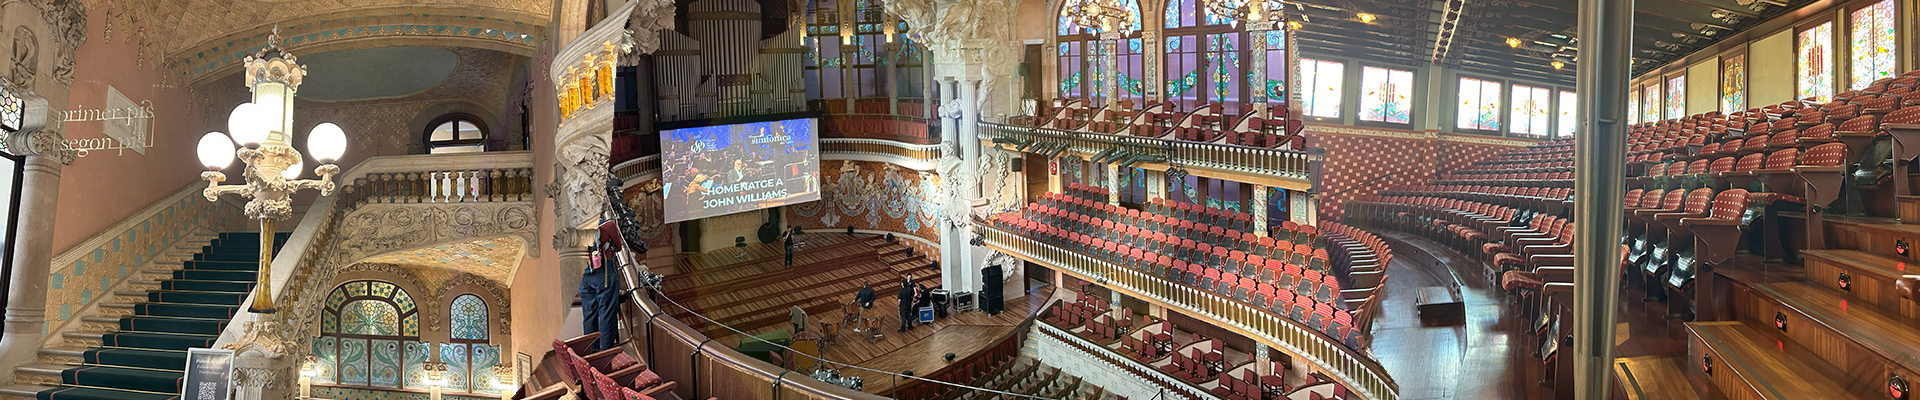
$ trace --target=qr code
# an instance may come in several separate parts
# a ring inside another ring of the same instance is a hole
[[[208,382],[202,382],[197,384],[197,394],[195,395],[195,399],[211,400],[217,400],[221,398],[218,394],[218,388],[214,383]]]

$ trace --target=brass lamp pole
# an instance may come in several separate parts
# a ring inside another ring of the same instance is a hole
[[[251,102],[238,105],[229,117],[229,129],[233,134],[232,138],[219,132],[208,132],[198,144],[199,158],[209,170],[200,175],[210,184],[202,193],[210,201],[217,201],[221,195],[232,193],[251,199],[244,207],[244,214],[259,221],[261,246],[254,299],[248,310],[255,313],[273,313],[275,309],[270,287],[271,279],[270,267],[274,248],[274,221],[287,219],[291,214],[290,196],[301,189],[317,189],[323,197],[331,194],[336,186],[331,177],[339,173],[339,167],[333,163],[342,155],[346,147],[344,132],[334,123],[322,123],[312,129],[307,140],[309,148],[319,165],[313,170],[321,179],[299,179],[303,156],[291,146],[293,97],[306,72],[294,55],[279,50],[277,34],[269,38],[271,46],[244,60],[247,84],[253,96]],[[248,166],[243,171],[244,185],[221,185],[227,176],[219,171],[230,165],[235,155],[234,142],[242,144],[236,155]]]

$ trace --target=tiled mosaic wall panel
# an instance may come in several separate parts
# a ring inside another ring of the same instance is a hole
[[[931,171],[918,171],[882,162],[854,161],[826,162],[822,172],[822,200],[787,207],[785,217],[790,223],[808,229],[844,229],[848,226],[863,229],[897,232],[937,241],[939,234],[936,226],[941,205],[939,201],[939,177]]]
[[[196,185],[166,198],[156,205],[131,216],[54,257],[48,288],[47,319],[43,327],[43,335],[66,331],[78,327],[79,314],[88,307],[113,296],[111,291],[155,259],[194,234],[253,231],[252,221],[243,216],[240,209],[225,202],[209,202],[198,195],[202,187]]]

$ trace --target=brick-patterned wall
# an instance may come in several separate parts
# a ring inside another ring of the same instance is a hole
[[[1318,216],[1323,221],[1339,221],[1344,210],[1341,202],[1374,194],[1391,187],[1429,182],[1442,172],[1455,170],[1499,153],[1535,143],[1528,140],[1367,128],[1333,125],[1309,125],[1306,132],[1312,142],[1325,149],[1325,161],[1317,190],[1324,195],[1319,197]],[[1392,177],[1369,182],[1390,173]]]

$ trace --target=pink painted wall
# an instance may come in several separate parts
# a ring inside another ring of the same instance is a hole
[[[554,202],[540,190],[536,190],[534,202],[539,221],[534,242],[528,245],[539,248],[539,257],[523,259],[511,282],[510,300],[515,311],[511,317],[515,332],[512,345],[515,351],[530,354],[538,363],[560,331],[577,288],[565,286],[557,254],[551,242],[555,228],[553,220]],[[546,70],[556,48],[565,42],[552,37],[536,59],[529,78],[535,80],[529,101],[530,137],[535,165],[534,184],[540,188],[553,180],[555,156],[552,144],[557,126],[555,93]]]
[[[154,117],[149,121],[152,143],[144,155],[133,152],[95,151],[63,168],[53,242],[54,252],[61,252],[145,207],[197,180],[201,169],[194,148],[201,133],[188,129],[190,111],[187,90],[178,87],[179,83],[163,78],[165,72],[159,67],[161,55],[140,48],[139,27],[118,23],[109,37],[104,23],[87,24],[87,42],[76,51],[75,78],[67,104],[53,104],[49,106],[67,110],[104,108],[109,85],[134,102],[151,101]],[[104,121],[62,123],[62,131],[68,139],[104,138]],[[88,20],[105,21],[112,6],[88,8]]]

